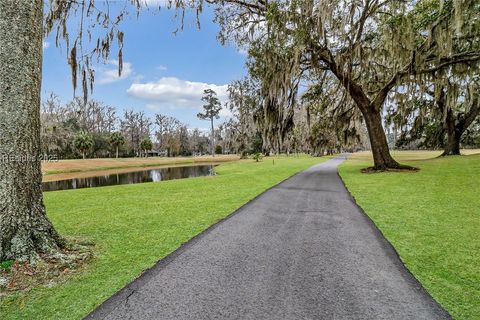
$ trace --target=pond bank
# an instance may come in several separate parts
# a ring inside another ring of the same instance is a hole
[[[149,167],[159,167],[200,164],[208,164],[235,161],[240,157],[236,155],[218,155],[214,157],[209,156],[189,157],[174,157],[170,158],[162,157],[138,158],[122,158],[82,159],[77,159],[42,162],[42,171],[44,175],[44,181],[59,180],[63,178],[59,176],[52,178],[47,176],[70,173],[74,173],[77,175],[65,177],[66,179],[78,176],[78,173],[97,171],[101,171],[125,169],[136,169]]]

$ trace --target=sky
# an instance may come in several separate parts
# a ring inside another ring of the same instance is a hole
[[[208,128],[206,121],[197,119],[196,115],[201,109],[202,103],[200,99],[204,89],[210,88],[216,91],[220,99],[225,102],[227,85],[233,80],[242,78],[246,73],[244,66],[246,55],[232,45],[223,46],[215,39],[219,28],[212,22],[213,14],[211,9],[206,8],[201,16],[201,30],[196,29],[193,19],[187,19],[185,29],[174,35],[173,34],[179,24],[172,20],[172,13],[165,10],[142,13],[139,18],[129,17],[122,24],[121,29],[124,33],[123,66],[123,75],[118,78],[116,52],[112,50],[110,59],[107,64],[100,64],[95,67],[95,82],[94,91],[91,97],[117,109],[117,115],[121,115],[126,108],[142,111],[151,116],[158,113],[174,116],[191,127]],[[45,38],[44,43],[42,95],[43,100],[52,92],[58,95],[64,103],[74,97],[70,68],[67,63],[66,50],[55,46],[54,33]],[[222,110],[223,119],[228,116],[228,110]],[[76,95],[81,95],[81,91],[77,89]]]

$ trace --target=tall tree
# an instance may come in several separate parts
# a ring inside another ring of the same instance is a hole
[[[368,130],[373,156],[375,170],[383,170],[405,168],[391,157],[382,123],[382,110],[387,97],[392,90],[413,78],[435,73],[458,64],[469,65],[480,61],[480,50],[473,48],[452,46],[459,33],[452,34],[450,26],[455,24],[460,31],[466,29],[462,21],[475,20],[479,5],[477,0],[442,1],[444,6],[437,5],[435,17],[439,20],[431,21],[426,29],[415,29],[410,12],[417,6],[429,1],[366,0],[362,1],[335,0],[331,1],[249,1],[221,0],[212,2],[217,3],[217,19],[223,27],[219,38],[223,40],[233,39],[242,46],[252,42],[271,47],[271,43],[277,43],[283,48],[280,57],[275,57],[275,61],[291,56],[289,64],[266,63],[269,72],[281,72],[285,79],[291,78],[295,70],[320,72],[325,71],[331,73],[344,88],[363,116]],[[270,86],[269,97],[276,97],[279,91],[285,90],[283,86]],[[470,34],[478,34],[478,28],[470,30]],[[272,56],[265,55],[266,60]]]
[[[428,47],[430,55],[422,58],[428,61],[437,60],[429,72],[421,72],[420,76],[416,75],[410,78],[400,90],[396,90],[392,96],[396,108],[390,108],[390,120],[395,119],[396,128],[401,130],[404,138],[407,133],[414,137],[422,133],[426,133],[427,144],[431,138],[437,138],[440,145],[444,145],[445,149],[443,155],[451,155],[460,154],[460,143],[462,136],[474,122],[480,113],[480,105],[478,97],[480,90],[480,84],[478,58],[480,51],[480,20],[478,16],[480,5],[479,1],[459,0],[457,1],[419,1],[407,14],[401,13],[387,20],[385,24],[381,25],[385,35],[394,38],[414,39],[422,44],[422,50]],[[405,54],[405,49],[395,46],[392,50],[400,55]],[[399,30],[403,20],[410,21],[410,27]],[[429,124],[441,123],[436,130],[430,131]],[[427,34],[429,38],[423,39],[417,34]],[[400,116],[391,113],[392,109],[396,109]],[[449,63],[453,60],[458,63]],[[412,124],[408,123],[413,118]],[[446,141],[443,140],[446,133]]]
[[[125,110],[123,119],[120,122],[121,130],[125,137],[127,137],[127,141],[131,150],[132,155],[136,155],[140,153],[141,149],[140,146],[140,142],[145,138],[149,137],[152,123],[148,118],[143,111],[139,112],[136,112],[132,110]]]
[[[204,111],[197,114],[197,118],[204,120],[209,120],[211,125],[211,156],[215,156],[214,147],[215,149],[214,124],[214,119],[219,119],[219,114],[222,108],[220,101],[217,96],[216,92],[211,89],[204,90],[204,95],[201,100],[206,103],[202,106]]]
[[[177,134],[182,126],[183,126],[179,120],[174,117],[169,116],[161,114],[155,114],[155,123],[157,127],[157,130],[155,134],[159,145],[159,148],[167,151],[167,156],[169,157],[177,153],[180,143],[179,138]]]
[[[261,103],[256,85],[251,78],[247,77],[243,79],[234,81],[228,85],[228,96],[229,100],[227,105],[233,116],[227,123],[227,127],[230,131],[232,147],[245,158],[250,149],[250,143],[255,135],[258,128],[255,119],[262,116]]]
[[[46,216],[43,201],[41,186],[42,177],[40,164],[40,95],[43,35],[55,30],[57,31],[57,46],[61,37],[65,40],[69,64],[71,68],[73,88],[77,86],[77,75],[80,76],[85,101],[87,100],[88,82],[93,90],[94,73],[92,65],[93,57],[108,59],[112,45],[116,42],[118,46],[118,70],[120,75],[123,66],[122,51],[124,33],[117,27],[132,7],[138,11],[146,5],[145,1],[127,1],[116,14],[112,11],[108,0],[100,4],[94,0],[48,0],[48,8],[43,8],[44,0],[1,0],[0,6],[0,149],[2,177],[0,185],[0,260],[15,259],[21,261],[35,261],[42,255],[54,255],[59,253],[65,245],[65,241],[59,236]],[[84,40],[92,41],[92,33],[82,27],[99,26],[99,36],[93,49],[84,53]],[[77,13],[80,20],[80,28],[75,32],[69,32],[69,18]],[[182,9],[186,6],[184,1],[168,0],[167,6]],[[44,20],[44,11],[47,13]],[[104,10],[99,9],[103,5]]]
[[[43,23],[43,0],[2,0],[0,4],[0,155],[0,171],[2,175],[0,182],[0,260],[15,259],[19,261],[36,261],[41,254],[50,255],[57,254],[64,246],[64,242],[47,218],[42,195],[42,187],[40,129],[40,90],[41,80]]]

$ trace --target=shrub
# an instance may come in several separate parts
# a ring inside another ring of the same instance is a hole
[[[256,162],[260,162],[258,161],[262,160],[263,156],[261,153],[257,152],[258,153],[254,153],[252,156],[252,160],[253,158]]]

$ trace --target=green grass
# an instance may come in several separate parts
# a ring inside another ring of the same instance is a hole
[[[38,288],[26,294],[19,294],[2,299],[0,311],[1,319],[80,319],[118,290],[140,275],[142,271],[153,266],[156,261],[166,256],[187,241],[273,185],[306,168],[325,159],[304,156],[276,158],[274,164],[271,157],[257,163],[248,160],[225,164],[217,167],[218,176],[131,185],[51,192],[44,195],[49,217],[61,234],[74,237],[84,238],[95,241],[95,258],[82,273],[67,281],[50,288]]]
[[[0,263],[0,269],[4,270],[5,271],[9,271],[13,265],[14,264],[14,260],[7,260]]]
[[[340,169],[340,173],[350,191],[358,203],[372,219],[399,253],[403,262],[434,298],[441,304],[457,319],[480,319],[480,155],[459,156],[424,160],[407,161],[413,158],[418,159],[429,155],[420,153],[395,153],[404,163],[418,167],[421,171],[414,173],[391,173],[361,174],[360,169],[371,165],[365,156],[360,154],[345,162]]]

